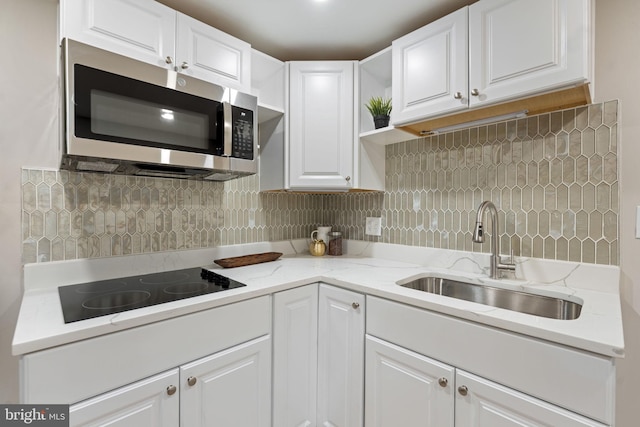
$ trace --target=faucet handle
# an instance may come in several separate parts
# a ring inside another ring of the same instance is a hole
[[[513,251],[511,248],[510,255],[507,259],[503,261],[503,258],[500,254],[498,257],[497,267],[498,273],[500,277],[511,276],[515,279],[515,274],[516,266]]]
[[[500,268],[510,269],[515,269],[515,261],[513,252],[512,248],[508,257],[501,255],[498,256],[498,263]]]

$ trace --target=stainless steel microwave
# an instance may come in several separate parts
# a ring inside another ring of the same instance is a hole
[[[61,168],[78,171],[88,171],[175,178],[193,178],[211,180],[226,180],[257,173],[257,97],[181,74],[176,71],[141,62],[66,38],[62,44],[64,80],[64,128],[61,150]]]

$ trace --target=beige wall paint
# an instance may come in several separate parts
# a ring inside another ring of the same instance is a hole
[[[640,264],[638,260],[640,253],[640,240],[635,239],[635,209],[640,203],[640,171],[637,166],[640,156],[640,98],[637,94],[636,88],[640,74],[640,33],[637,28],[640,17],[640,3],[636,0],[596,0],[596,67],[595,71],[596,101],[620,99],[619,130],[620,134],[619,155],[620,205],[620,246],[622,306],[625,336],[626,356],[618,365],[617,410],[617,427],[638,426],[637,414],[640,398],[636,386],[640,381]]]
[[[54,167],[55,147],[58,140],[58,99],[56,39],[57,35],[57,0],[3,0],[0,4],[0,39],[3,45],[3,53],[0,57],[0,158],[1,177],[0,182],[0,243],[0,269],[1,273],[0,286],[0,402],[11,403],[18,401],[18,360],[11,355],[11,343],[22,292],[21,243],[20,225],[21,221],[21,166],[36,165],[42,168]]]

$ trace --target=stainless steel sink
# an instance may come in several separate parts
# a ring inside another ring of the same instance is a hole
[[[433,276],[426,276],[411,280],[405,283],[399,282],[400,286],[467,301],[548,318],[563,320],[574,320],[580,316],[582,305],[565,299],[482,285]]]

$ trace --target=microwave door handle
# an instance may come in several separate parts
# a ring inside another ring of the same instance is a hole
[[[228,102],[223,102],[223,118],[224,122],[223,143],[223,151],[222,155],[229,157],[232,155],[232,105]]]

